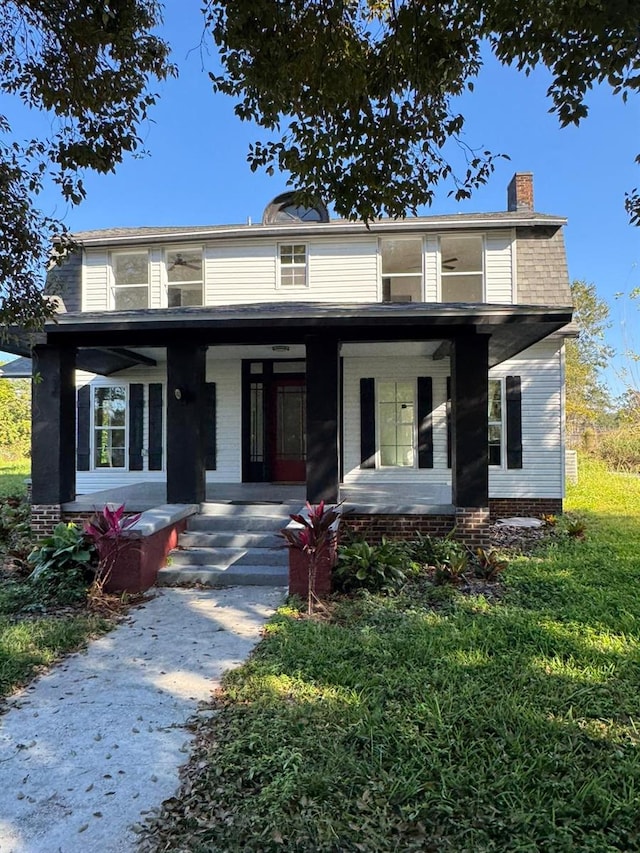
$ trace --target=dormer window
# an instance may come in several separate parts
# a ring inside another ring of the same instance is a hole
[[[116,253],[112,255],[113,295],[113,306],[115,310],[132,310],[148,308],[149,304],[149,263],[148,252],[128,252]]]
[[[203,274],[202,251],[199,249],[173,250],[167,251],[166,256],[167,291],[167,301],[168,307],[203,306]]]
[[[381,239],[382,302],[423,302],[423,244],[421,238],[414,238],[402,239]]]
[[[447,303],[480,303],[484,301],[484,242],[482,236],[477,235],[469,236],[443,236],[440,241],[440,265],[441,301]]]

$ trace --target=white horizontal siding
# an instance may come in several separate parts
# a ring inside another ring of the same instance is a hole
[[[84,254],[82,281],[82,311],[104,311],[108,309],[109,297],[108,298],[109,280],[108,256],[106,251],[96,250],[87,250]]]
[[[161,308],[165,303],[163,296],[163,284],[162,280],[163,258],[163,253],[161,249],[155,248],[149,252],[149,281],[150,285],[149,298],[149,308]]]
[[[277,245],[273,243],[243,245],[233,242],[215,244],[205,249],[205,304],[214,305],[271,301],[338,301],[377,302],[377,242],[375,238],[359,238],[346,241],[313,240],[308,242],[308,287],[277,287]]]
[[[451,483],[451,473],[447,466],[446,407],[446,380],[450,370],[448,359],[437,361],[427,358],[344,358],[344,399],[349,402],[344,415],[344,445],[345,483],[424,482]],[[560,345],[558,341],[547,341],[534,346],[515,358],[490,371],[490,378],[503,378],[509,375],[520,375],[522,387],[523,469],[489,468],[489,497],[562,497],[564,491],[561,406],[562,384]],[[403,468],[360,469],[360,378],[414,379],[420,375],[433,377],[433,412],[434,469]]]
[[[205,249],[204,257],[205,277],[205,305],[240,304],[275,300],[276,257],[275,245],[267,243],[247,245],[230,242],[219,243]]]
[[[561,341],[549,340],[535,345],[516,357],[491,370],[490,377],[495,378],[517,375],[521,376],[522,400],[522,423],[523,469],[489,468],[490,497],[538,497],[561,498],[564,494]]]
[[[435,361],[426,357],[361,357],[344,358],[344,483],[369,482],[379,484],[387,482],[403,482],[450,483],[450,473],[446,467],[446,378],[448,374],[448,360]],[[434,469],[398,468],[360,469],[360,378],[416,380],[418,376],[431,376],[433,380],[433,401]]]
[[[217,470],[207,472],[207,482],[241,482],[241,359],[221,359],[210,357],[207,362],[207,381],[216,383],[217,419]],[[143,449],[148,452],[148,383],[160,382],[164,385],[163,397],[165,410],[164,425],[164,445],[166,449],[166,363],[153,368],[138,367],[123,371],[112,377],[95,377],[91,374],[77,371],[76,376],[77,388],[90,383],[96,387],[135,383],[144,383],[145,416],[143,422]],[[166,463],[162,471],[124,471],[107,469],[76,472],[76,490],[78,494],[87,494],[104,489],[117,488],[140,482],[157,482],[166,480]],[[146,469],[148,456],[144,453],[144,464]]]
[[[377,240],[372,238],[347,241],[317,242],[309,243],[309,287],[303,296],[298,288],[295,295],[290,293],[296,300],[301,299],[342,302],[376,302],[378,298],[378,281]],[[284,287],[278,291],[278,299],[284,298]]]
[[[232,483],[241,482],[242,476],[241,453],[241,359],[217,359],[207,358],[207,381],[216,382],[216,410],[217,414],[216,439],[217,447],[216,470],[207,472],[207,482],[225,482]]]
[[[438,299],[438,270],[439,248],[438,237],[429,235],[425,241],[425,261],[424,265],[425,275],[425,301],[430,302],[436,302]]]
[[[512,235],[509,230],[487,234],[485,258],[486,299],[488,303],[497,304],[512,304],[514,293],[512,275]]]

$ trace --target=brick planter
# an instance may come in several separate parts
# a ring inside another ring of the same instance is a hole
[[[306,600],[308,596],[309,584],[309,558],[307,554],[290,546],[289,551],[289,594],[301,597]],[[316,570],[314,589],[314,593],[317,598],[324,598],[332,592],[332,571],[337,559],[337,544],[334,545],[330,553],[326,554],[324,558],[320,560]]]
[[[140,593],[152,587],[156,582],[159,569],[166,565],[168,553],[177,546],[179,535],[186,529],[186,518],[176,523],[159,530],[148,536],[128,536],[117,542],[104,539],[99,548],[101,559],[105,561],[110,571],[104,589],[108,592],[117,592]]]

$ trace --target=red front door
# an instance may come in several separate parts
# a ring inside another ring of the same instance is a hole
[[[271,400],[271,412],[269,437],[271,466],[271,479],[275,482],[304,482],[306,478],[306,454],[305,450],[306,430],[306,388],[304,378],[275,378],[273,385],[273,392]]]

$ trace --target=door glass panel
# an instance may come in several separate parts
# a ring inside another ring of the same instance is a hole
[[[305,389],[301,386],[281,386],[277,387],[277,421],[276,454],[279,459],[301,460],[305,458]]]
[[[251,462],[264,462],[264,397],[263,384],[260,382],[253,382],[250,387],[250,458]]]

